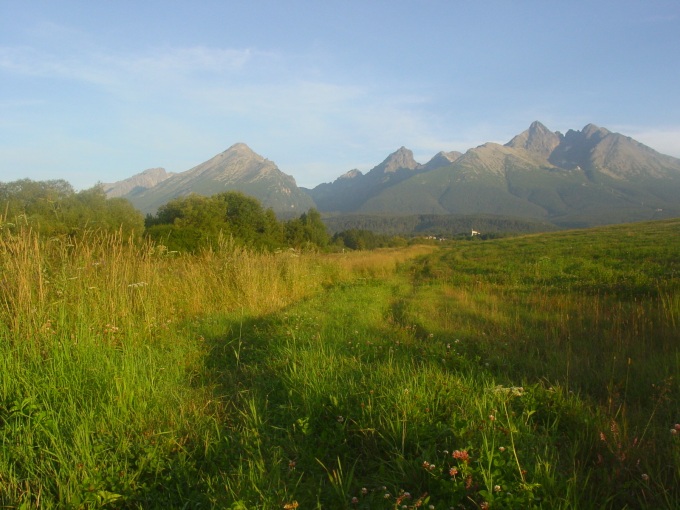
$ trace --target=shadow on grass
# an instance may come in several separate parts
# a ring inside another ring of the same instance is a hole
[[[229,508],[280,507],[297,501],[303,508],[325,507],[348,508],[350,499],[364,484],[376,503],[370,508],[387,508],[376,497],[384,485],[394,494],[405,482],[414,493],[449,494],[451,490],[422,469],[421,461],[434,458],[437,442],[444,439],[457,446],[478,439],[480,423],[466,416],[451,426],[450,412],[458,406],[455,399],[439,391],[436,398],[449,415],[409,423],[384,420],[401,403],[397,400],[384,403],[382,428],[365,426],[358,417],[369,398],[365,382],[373,376],[360,370],[376,371],[389,364],[412,367],[414,375],[434,366],[444,374],[460,372],[509,384],[520,383],[512,349],[501,354],[491,338],[474,345],[474,338],[464,336],[460,345],[455,331],[433,326],[419,315],[411,300],[419,295],[395,288],[375,306],[383,311],[381,318],[355,326],[360,320],[347,313],[347,309],[333,302],[360,294],[348,285],[331,290],[317,302],[307,301],[270,315],[258,317],[232,315],[205,321],[195,327],[195,334],[203,335],[206,352],[201,373],[193,378],[194,385],[210,388],[213,400],[220,403],[213,417],[213,428],[194,440],[182,470],[176,470],[173,481],[179,494],[187,493],[186,501]],[[588,410],[577,408],[557,394],[538,388],[513,408],[519,415],[527,411],[527,423],[536,428],[525,448],[530,451],[542,441],[570,457],[559,465],[557,486],[564,490],[578,451],[579,468],[591,478],[585,490],[596,506],[610,498],[633,505],[640,503],[623,491],[607,496],[606,491],[621,481],[634,484],[638,468],[620,460],[621,451],[609,451],[610,443],[598,442],[595,421],[583,422]],[[335,366],[312,366],[299,350],[312,347],[329,350]],[[309,371],[306,388],[297,387],[292,379],[300,371]],[[335,316],[329,325],[315,325],[314,313]],[[324,385],[331,370],[338,382],[327,391]],[[637,486],[634,492],[659,501],[660,494],[646,493]],[[358,316],[365,311],[371,299],[354,307]],[[479,315],[470,311],[469,321],[483,321]],[[399,385],[398,380],[386,380],[383,384]],[[604,464],[597,466],[599,452]],[[668,492],[669,501],[678,496]],[[529,367],[536,360],[525,360]]]

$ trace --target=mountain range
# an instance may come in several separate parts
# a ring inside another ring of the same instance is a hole
[[[191,194],[210,195],[226,191],[239,191],[256,198],[267,208],[271,208],[278,214],[300,214],[316,206],[310,196],[297,187],[294,177],[284,173],[271,161],[253,152],[246,144],[238,143],[223,152],[187,171],[178,173],[170,173],[161,168],[150,169],[124,180],[111,184],[104,184],[104,190],[109,197],[122,197],[127,199],[136,207],[145,213],[153,213],[162,205],[175,198]]]
[[[553,132],[537,121],[505,144],[487,143],[464,152],[440,152],[424,165],[416,162],[411,151],[403,146],[365,174],[357,170],[351,170],[330,183],[324,183],[310,189],[299,188],[292,177],[281,172],[274,163],[256,154],[244,144],[237,144],[207,161],[185,172],[173,174],[160,169],[150,169],[123,181],[103,186],[108,195],[126,197],[142,212],[152,212],[170,199],[191,193],[210,194],[229,189],[242,191],[257,198],[280,215],[300,214],[312,206],[328,215],[491,215],[544,222],[563,227],[586,226],[680,216],[680,159],[664,155],[626,136],[589,124],[579,131]]]

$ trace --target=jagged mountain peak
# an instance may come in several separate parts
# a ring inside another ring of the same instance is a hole
[[[462,152],[454,151],[449,152],[441,151],[433,157],[424,165],[423,164],[423,169],[428,170],[434,169],[450,165],[462,156]]]
[[[458,151],[452,151],[448,152],[444,151],[439,151],[430,161],[437,159],[449,161],[449,162],[453,162],[460,157],[462,153]]]
[[[581,132],[584,136],[588,139],[595,137],[601,139],[612,133],[605,128],[601,128],[591,123],[590,123],[585,126]]]
[[[158,168],[152,168],[142,171],[140,175],[143,175],[153,177],[164,177],[169,174],[168,173],[165,169],[161,167],[156,167]]]
[[[531,123],[529,127],[530,131],[539,131],[550,132],[548,128],[538,120],[536,120]]]
[[[414,160],[412,151],[403,146],[391,154],[379,165],[371,171],[378,171],[381,173],[391,173],[401,169],[406,169],[413,170],[419,168],[421,165]]]
[[[228,148],[225,152],[232,151],[238,151],[243,150],[252,152],[252,149],[246,144],[242,142],[237,142],[232,145],[232,146]]]
[[[207,196],[224,191],[240,191],[258,199],[267,207],[271,207],[275,212],[288,214],[295,211],[308,209],[314,205],[312,199],[298,188],[293,177],[284,173],[271,161],[257,154],[244,143],[237,143],[208,160],[184,172],[173,174],[155,185],[137,188],[125,196],[142,212],[152,212],[165,203],[173,198],[194,193]]]
[[[569,129],[564,137],[563,137],[566,142],[570,144],[575,143],[584,143],[593,146],[609,135],[615,134],[605,128],[603,128],[591,123],[585,126],[581,131]]]
[[[595,222],[642,219],[680,213],[680,159],[662,155],[630,138],[589,123],[581,130],[568,130],[565,135],[551,131],[539,121],[533,121],[528,128],[504,145],[490,142],[469,150],[463,155],[456,152],[439,152],[424,166],[415,161],[412,151],[402,146],[365,174],[356,169],[350,170],[332,182],[301,190],[292,177],[281,172],[273,162],[258,155],[246,143],[236,143],[211,159],[185,172],[164,177],[162,169],[148,169],[139,176],[163,179],[157,184],[137,185],[125,195],[144,212],[151,212],[174,197],[190,193],[211,194],[230,188],[250,194],[280,213],[296,212],[315,205],[319,211],[332,213],[455,214],[483,213],[553,219],[563,225]]]
[[[589,123],[581,131],[569,130],[563,138],[562,143],[547,157],[550,163],[561,168],[570,169],[584,169],[592,178],[596,169],[612,176],[630,174],[624,167],[629,166],[624,157],[619,157],[622,153],[620,144],[614,143],[622,136],[605,129]],[[603,149],[606,144],[607,150]]]
[[[339,177],[335,180],[344,180],[355,179],[355,178],[363,176],[363,173],[357,169],[352,169]]]
[[[525,149],[530,152],[541,156],[547,158],[560,143],[563,137],[559,134],[551,131],[544,125],[538,121],[534,121],[527,130],[516,136],[505,145],[508,147]]]
[[[265,161],[265,158],[261,156],[252,150],[247,144],[239,142],[234,144],[224,151],[215,156],[213,159],[228,158],[233,159],[237,158],[244,159],[251,159],[255,160],[259,162]]]

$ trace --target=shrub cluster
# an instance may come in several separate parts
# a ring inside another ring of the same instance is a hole
[[[0,230],[16,231],[24,227],[29,227],[34,231],[48,236],[77,235],[85,230],[121,231],[126,238],[133,234],[140,236],[144,228],[142,215],[126,200],[121,198],[107,198],[101,186],[97,186],[77,193],[69,183],[63,180],[55,180],[38,182],[27,179],[6,183],[0,183]]]

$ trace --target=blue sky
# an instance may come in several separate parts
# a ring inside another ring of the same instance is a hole
[[[439,151],[466,150],[488,141],[506,142],[538,119],[552,130],[582,129],[588,122],[628,135],[664,153],[680,158],[680,3],[676,0],[467,1],[459,0],[171,1],[0,1],[0,181],[66,179],[78,189],[126,178],[152,166],[183,172],[241,141],[307,187],[330,181],[354,167],[366,172],[402,145],[411,149],[422,164]]]

